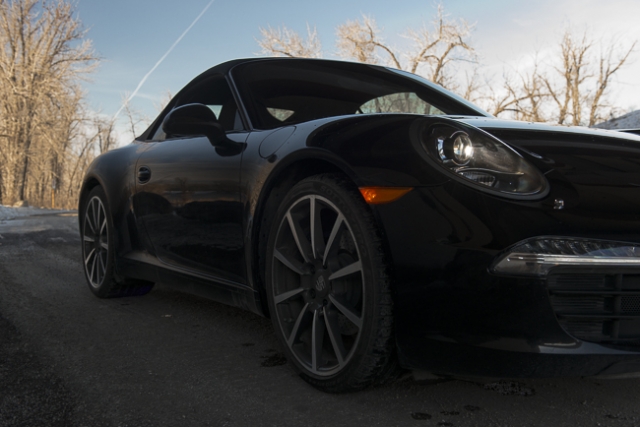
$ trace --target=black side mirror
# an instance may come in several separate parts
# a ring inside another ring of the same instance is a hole
[[[167,114],[163,121],[162,126],[163,131],[168,135],[183,135],[188,136],[205,135],[214,146],[225,145],[226,140],[225,133],[218,121],[215,115],[207,106],[198,103],[182,105]]]

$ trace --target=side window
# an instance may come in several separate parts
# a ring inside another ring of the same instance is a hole
[[[194,86],[180,96],[173,108],[188,104],[195,103],[203,104],[210,108],[223,128],[227,132],[244,130],[244,128],[237,106],[227,82],[223,77],[215,77],[204,81]],[[163,132],[161,124],[159,124],[153,135],[152,140],[157,141],[161,141],[166,139],[167,135]]]

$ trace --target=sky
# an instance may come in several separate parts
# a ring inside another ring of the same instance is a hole
[[[409,28],[417,29],[430,23],[435,13],[435,2],[428,0],[333,0],[311,1],[280,0],[160,0],[75,0],[77,15],[85,28],[101,61],[99,67],[85,84],[89,106],[102,114],[113,116],[121,109],[123,99],[135,93],[130,105],[151,119],[155,118],[168,93],[175,94],[193,78],[210,67],[228,60],[261,55],[257,41],[260,37],[260,27],[285,26],[306,34],[306,24],[316,27],[326,58],[335,58],[335,27],[349,20],[354,20],[366,14],[375,18],[387,43],[400,49],[409,47],[409,41],[401,35]],[[537,52],[543,55],[556,49],[565,29],[570,27],[580,33],[585,31],[596,40],[616,40],[616,46],[627,47],[634,40],[640,40],[640,26],[636,23],[640,12],[640,0],[538,0],[534,1],[504,0],[442,0],[445,10],[453,18],[462,18],[475,25],[471,39],[481,59],[480,70],[483,75],[501,76],[503,70],[526,67]],[[618,75],[611,98],[621,109],[640,109],[640,44],[633,61]],[[125,129],[124,118],[120,115],[120,128]],[[200,19],[189,29],[199,15]]]

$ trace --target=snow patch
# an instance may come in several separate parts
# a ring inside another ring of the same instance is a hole
[[[46,209],[42,209],[33,207],[12,207],[0,205],[0,221],[8,220],[20,217],[30,216],[49,212],[50,210]]]

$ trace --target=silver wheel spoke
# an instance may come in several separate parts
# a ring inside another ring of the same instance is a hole
[[[99,212],[100,204],[99,199],[95,198],[93,200],[93,220],[94,228],[97,234],[97,227],[99,223]]]
[[[344,220],[344,218],[340,212],[332,228],[332,230],[326,244],[323,257],[323,265],[326,265],[326,260],[335,239]]]
[[[102,244],[100,244],[103,249],[108,250],[108,243],[102,242],[100,243]]]
[[[310,203],[310,223],[311,245],[314,258],[318,258],[319,254],[324,254],[324,248],[323,233],[321,221],[319,205],[316,200],[316,196],[311,196]]]
[[[291,270],[295,272],[300,275],[304,275],[303,274],[302,266],[296,261],[287,257],[281,252],[276,249],[274,251],[274,257]]]
[[[335,317],[330,314],[326,307],[324,309],[324,316],[328,334],[331,342],[339,364],[341,366],[343,365],[346,352],[340,331],[339,326]]]
[[[356,326],[360,329],[362,328],[362,319],[354,312],[338,301],[333,295],[329,295],[329,298],[333,305],[350,321]]]
[[[296,296],[301,294],[305,290],[302,288],[298,288],[293,290],[285,292],[281,294],[274,296],[274,301],[276,305],[281,303]]]
[[[91,263],[92,264],[91,266],[90,277],[93,281],[94,279],[94,283],[99,283],[94,278],[94,273],[96,272],[95,270],[98,262],[97,261],[98,256],[95,254]]]
[[[85,223],[88,224],[88,225],[90,229],[93,234],[97,234],[94,226],[92,222],[93,216],[93,202],[91,202],[87,210],[85,217]]]
[[[85,230],[84,228],[85,233],[90,232],[93,234],[95,234],[95,232],[92,225],[91,226],[91,222],[88,216],[88,212],[86,213],[85,222]]]
[[[100,255],[98,256],[100,260],[99,276],[100,282],[106,271],[106,259],[104,259],[103,258],[102,254],[98,254]],[[105,258],[106,258],[106,254],[104,254]]]
[[[96,241],[94,239],[90,237],[85,234],[83,237],[83,239],[85,242],[89,242],[91,243]]]
[[[86,255],[85,262],[85,266],[87,266],[89,262],[90,261],[92,256],[95,252],[95,249],[91,249],[91,250],[87,256]]]
[[[291,333],[289,337],[288,342],[289,347],[291,347],[297,338],[300,331],[300,326],[307,312],[309,306],[308,302],[302,309],[299,314],[297,318]]]
[[[362,265],[361,261],[357,261],[344,267],[333,273],[329,276],[328,280],[333,280],[359,272],[362,270]]]
[[[310,251],[308,250],[309,242],[305,238],[304,234],[295,221],[294,221],[290,211],[288,211],[286,217],[289,225],[295,242],[300,253],[303,257],[304,261],[308,263],[310,262],[308,255]]]
[[[320,318],[318,311],[314,311],[312,326],[312,355],[312,369],[314,372],[318,370],[318,365],[322,363],[322,354],[325,326],[324,322]]]

